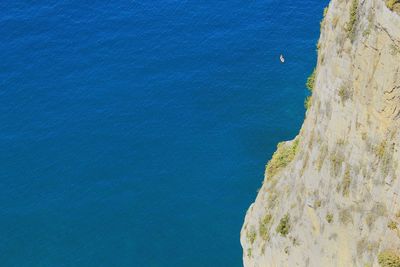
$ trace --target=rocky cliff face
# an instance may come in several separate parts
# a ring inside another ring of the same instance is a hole
[[[383,0],[332,0],[327,9],[321,27],[321,34],[318,46],[318,59],[310,104],[300,133],[294,140],[281,143],[267,167],[264,181],[255,201],[248,210],[241,233],[244,266],[383,266],[388,257],[396,261],[400,250],[400,128],[400,15],[390,10]]]

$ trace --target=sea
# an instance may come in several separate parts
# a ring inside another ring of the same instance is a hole
[[[304,83],[316,64],[316,48],[323,11],[329,1],[259,0],[199,0],[124,0],[37,0],[33,1],[1,0],[0,5],[0,265],[4,267],[169,267],[242,266],[242,250],[240,244],[240,231],[246,211],[255,198],[263,180],[265,166],[280,141],[292,139],[298,133],[305,116],[304,100],[308,93]],[[278,58],[281,54],[286,58],[283,65]]]

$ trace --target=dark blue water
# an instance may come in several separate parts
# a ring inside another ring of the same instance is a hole
[[[254,199],[263,178],[264,166],[279,140],[294,138],[304,118],[305,80],[315,64],[315,46],[319,33],[319,24],[326,1],[263,0],[259,1],[169,1],[18,1],[4,0],[0,5],[0,265],[24,267],[86,266],[241,266],[241,251],[239,235],[246,209]],[[279,53],[286,55],[286,64],[279,64]]]

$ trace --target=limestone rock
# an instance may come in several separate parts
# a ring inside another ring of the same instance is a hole
[[[400,168],[399,163],[400,129],[400,15],[387,8],[384,0],[332,0],[322,23],[315,80],[311,103],[299,135],[295,138],[296,147],[291,143],[283,143],[280,149],[287,148],[294,152],[287,161],[287,153],[274,157],[271,161],[282,160],[286,162],[270,162],[276,167],[271,175],[266,171],[264,182],[255,201],[248,209],[241,232],[244,267],[257,266],[379,266],[378,259],[379,253],[387,250],[400,252],[400,216]]]

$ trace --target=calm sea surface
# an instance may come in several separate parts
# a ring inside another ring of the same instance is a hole
[[[278,141],[294,138],[304,118],[303,100],[307,94],[304,83],[316,62],[316,45],[323,8],[328,1],[261,0],[257,1],[183,1],[161,0],[143,1],[18,1],[2,0],[0,7],[0,265],[17,267],[186,266],[212,266],[233,267],[242,265],[239,234],[246,210],[255,197],[263,179],[264,165],[271,156]],[[285,54],[286,64],[279,64],[279,53]]]

